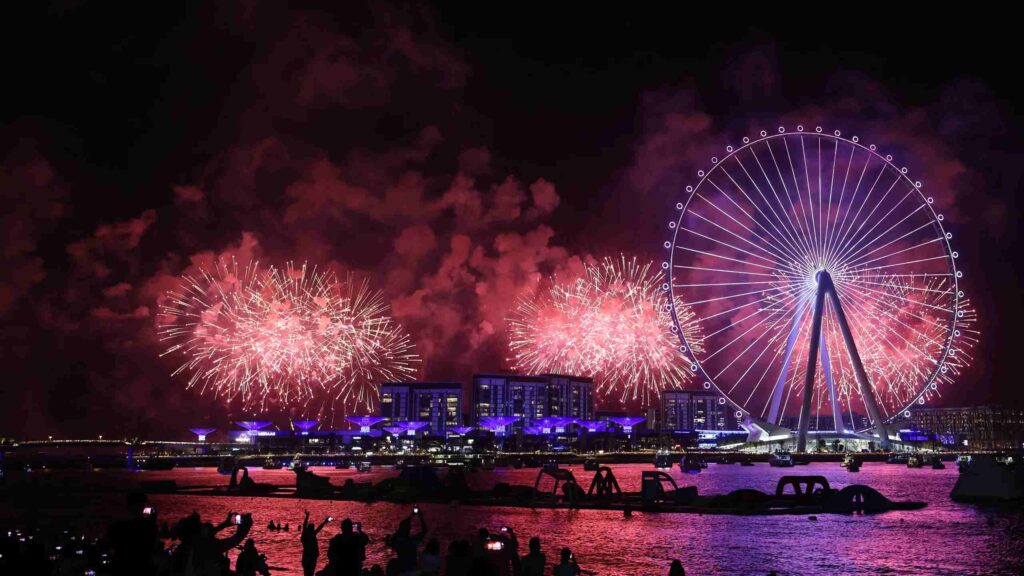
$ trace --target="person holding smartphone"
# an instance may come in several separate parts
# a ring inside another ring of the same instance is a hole
[[[554,576],[577,576],[581,574],[581,570],[573,554],[569,548],[566,547],[561,550],[561,560],[559,564],[554,566]]]
[[[396,553],[399,573],[413,572],[418,570],[418,547],[425,537],[428,531],[423,514],[419,507],[415,506],[411,515],[401,521],[396,532],[388,538],[387,543]],[[418,534],[412,534],[412,522],[415,517],[419,520],[420,529]]]
[[[319,556],[318,534],[331,519],[331,517],[326,517],[319,526],[315,526],[310,520],[310,515],[308,510],[306,510],[301,526],[300,539],[302,546],[302,553],[301,562],[304,576],[313,576],[315,572],[316,566]]]
[[[365,550],[369,542],[368,536],[362,532],[360,524],[358,529],[354,529],[354,523],[348,517],[341,522],[341,532],[331,539],[328,550],[328,566],[323,572],[340,576],[359,576],[362,570],[362,565],[365,559]]]

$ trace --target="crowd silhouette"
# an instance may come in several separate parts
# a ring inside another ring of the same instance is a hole
[[[0,574],[28,574],[70,576],[231,576],[269,576],[275,569],[249,536],[255,522],[251,514],[231,512],[218,525],[205,520],[195,512],[171,524],[160,522],[156,510],[147,504],[145,494],[129,493],[123,518],[110,524],[105,537],[90,539],[68,531],[55,535],[17,529],[0,531]],[[570,548],[562,548],[556,562],[550,564],[538,536],[529,539],[527,553],[521,556],[515,530],[507,526],[493,532],[481,527],[472,538],[451,540],[442,556],[441,541],[430,536],[424,513],[416,506],[383,541],[390,554],[385,565],[366,566],[366,550],[371,541],[360,524],[346,518],[338,523],[340,530],[329,539],[326,561],[320,568],[320,533],[334,523],[330,516],[315,524],[307,511],[297,531],[302,548],[300,562],[304,576],[574,576],[595,573],[582,569]],[[682,564],[676,559],[669,566],[669,576],[685,576]],[[294,558],[273,558],[275,564],[294,565]],[[268,529],[285,530],[279,523],[269,522]],[[233,570],[228,555],[237,549]]]

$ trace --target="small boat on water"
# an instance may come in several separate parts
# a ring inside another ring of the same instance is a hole
[[[842,467],[846,468],[848,472],[859,472],[861,465],[861,461],[856,458],[851,454],[846,454],[841,464]]]
[[[492,458],[483,458],[480,462],[480,470],[495,470],[495,460]]]
[[[936,456],[931,459],[930,466],[932,469],[941,470],[947,468],[939,456]]]
[[[655,456],[654,464],[655,468],[662,469],[671,469],[672,465],[672,461],[671,454],[667,452],[658,452]]]
[[[137,467],[139,470],[154,471],[164,471],[173,469],[176,465],[175,461],[170,459],[152,458],[146,458],[138,462]]]
[[[281,462],[277,461],[272,458],[267,458],[262,465],[262,469],[267,470],[279,470],[283,468],[283,464]]]
[[[1002,459],[989,455],[977,455],[970,458],[967,464],[961,466],[960,474],[951,494],[952,500],[971,502],[996,502],[1005,501],[1024,502],[1024,467],[1011,458]]]
[[[889,456],[886,461],[887,464],[907,464],[910,455],[900,453],[896,453]]]
[[[971,466],[972,458],[970,455],[957,455],[956,462],[959,472],[962,473]]]
[[[789,452],[778,451],[773,454],[769,460],[769,465],[773,467],[794,467],[794,462],[792,456]]]
[[[372,469],[372,463],[369,461],[361,461],[355,464],[356,470],[359,472],[370,472]]]
[[[691,474],[699,473],[703,469],[702,462],[702,458],[698,456],[688,454],[682,458],[679,464],[681,469],[684,473]]]
[[[740,466],[754,466],[754,462],[749,458],[745,458],[740,461]]]
[[[549,460],[543,464],[542,468],[545,469],[558,469],[559,467],[559,463],[555,460],[551,459],[553,460]]]
[[[341,460],[335,465],[335,469],[342,470],[350,469],[352,465],[352,462],[348,460]]]
[[[232,457],[223,459],[217,468],[218,474],[227,476],[231,476],[234,472],[238,465],[237,460]]]
[[[923,458],[917,455],[910,455],[907,459],[906,464],[907,468],[922,468],[924,464]]]

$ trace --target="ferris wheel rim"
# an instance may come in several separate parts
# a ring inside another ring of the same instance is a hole
[[[961,271],[956,264],[956,254],[951,243],[952,235],[943,224],[944,216],[934,208],[934,199],[922,192],[923,184],[909,177],[907,168],[894,164],[892,155],[882,155],[874,144],[864,145],[856,135],[846,138],[838,129],[830,133],[817,126],[813,131],[805,131],[801,124],[794,133],[781,126],[774,132],[761,130],[758,137],[743,137],[740,146],[727,145],[725,155],[711,157],[712,168],[697,170],[697,182],[684,188],[684,200],[675,203],[676,217],[669,220],[670,240],[664,243],[670,255],[661,263],[666,276],[662,288],[668,299],[667,308],[672,319],[671,331],[680,339],[680,352],[689,358],[691,373],[707,389],[712,389],[736,410],[737,419],[754,417],[750,410],[736,401],[720,387],[719,382],[706,371],[701,359],[692,353],[693,347],[687,339],[681,326],[676,304],[681,299],[674,282],[677,241],[682,228],[681,224],[696,194],[715,170],[727,160],[759,144],[779,139],[805,136],[843,143],[855,150],[863,151],[895,172],[917,196],[927,210],[930,225],[936,229],[947,261],[951,285],[950,292],[952,299],[947,330],[942,343],[941,352],[935,359],[934,366],[912,395],[899,410],[895,410],[881,423],[888,424],[900,417],[909,417],[913,406],[923,404],[928,390],[937,390],[936,381],[940,372],[944,372],[952,349],[961,310],[961,301],[964,297],[960,285]],[[855,430],[861,432],[875,427],[878,423],[872,423],[870,427]]]

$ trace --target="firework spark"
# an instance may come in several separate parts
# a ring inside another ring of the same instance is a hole
[[[239,403],[243,410],[261,410],[275,406],[322,414],[355,407],[372,408],[379,381],[407,379],[415,375],[416,357],[407,333],[387,315],[388,308],[379,292],[372,291],[366,281],[359,282],[350,276],[341,281],[332,273],[289,264],[284,268],[262,268],[255,262],[240,269],[236,261],[218,263],[213,272],[201,271],[197,277],[184,276],[179,291],[168,293],[166,301],[160,308],[159,338],[170,345],[162,355],[175,355],[185,359],[173,374],[189,373],[188,387],[223,398],[228,404]]]
[[[583,374],[594,376],[599,393],[616,396],[622,401],[640,401],[645,407],[665,389],[679,388],[690,380],[690,359],[678,349],[678,340],[669,329],[672,323],[661,286],[663,275],[648,264],[623,256],[617,259],[607,258],[598,264],[588,264],[582,275],[565,282],[552,278],[547,288],[520,299],[507,321],[510,333],[510,364],[512,368],[532,374],[545,373]],[[677,313],[687,335],[687,341],[700,346],[699,326],[689,308],[677,305]]]

